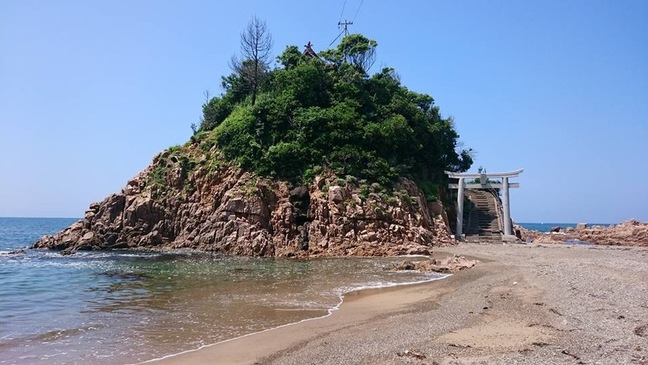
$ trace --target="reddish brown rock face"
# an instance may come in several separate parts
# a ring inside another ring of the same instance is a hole
[[[638,246],[648,246],[648,223],[642,223],[635,220],[630,220],[619,224],[610,226],[597,226],[589,227],[585,224],[580,224],[574,229],[570,228],[557,232],[553,232],[544,234],[539,232],[523,230],[522,235],[522,239],[537,243],[560,243],[578,241],[594,244],[609,245]]]
[[[428,203],[421,192],[412,181],[403,178],[397,185],[393,196],[372,193],[361,195],[360,185],[351,182],[339,183],[337,178],[317,178],[308,186],[290,189],[286,183],[259,178],[228,164],[222,164],[215,168],[200,167],[189,172],[183,171],[178,160],[166,159],[167,173],[163,184],[154,185],[150,180],[165,155],[161,154],[154,159],[153,164],[129,182],[119,194],[113,194],[101,202],[91,204],[83,219],[57,234],[41,238],[33,247],[65,250],[70,253],[76,250],[126,248],[154,248],[159,249],[190,248],[236,255],[265,256],[375,256],[430,253],[433,246],[456,243],[450,234],[445,213],[438,203]]]

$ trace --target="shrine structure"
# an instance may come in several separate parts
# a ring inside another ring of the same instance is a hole
[[[508,179],[519,176],[523,169],[519,169],[514,171],[498,173],[488,173],[484,172],[476,173],[460,173],[445,171],[449,178],[458,179],[458,182],[449,184],[449,189],[458,189],[457,200],[457,212],[455,236],[457,240],[463,239],[463,223],[464,189],[500,189],[503,215],[503,229],[504,239],[514,237],[512,233],[512,226],[510,214],[509,188],[519,188],[519,183],[510,183]],[[472,182],[466,183],[467,179],[472,179]],[[501,181],[497,181],[493,179],[501,179]]]

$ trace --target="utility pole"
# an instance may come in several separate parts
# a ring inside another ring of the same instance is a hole
[[[344,31],[345,38],[347,35],[348,37],[348,27],[349,25],[353,25],[353,23],[352,21],[350,22],[345,19],[343,22],[338,22],[338,27],[343,27]]]

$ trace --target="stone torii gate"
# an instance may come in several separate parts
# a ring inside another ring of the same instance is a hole
[[[512,236],[512,229],[510,215],[509,192],[509,188],[518,188],[520,183],[509,183],[509,178],[516,177],[523,172],[523,168],[514,171],[499,173],[459,173],[444,171],[449,177],[458,179],[458,184],[449,184],[449,188],[454,189],[458,189],[457,206],[456,234],[455,235],[459,241],[462,237],[464,190],[465,188],[472,189],[502,189],[502,197],[504,229],[504,236]],[[479,178],[481,183],[474,183],[466,184],[467,178],[474,179]],[[489,183],[489,178],[502,178],[502,183]]]

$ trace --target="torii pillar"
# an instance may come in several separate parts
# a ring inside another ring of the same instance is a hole
[[[509,188],[519,188],[519,183],[509,183],[509,178],[518,176],[524,169],[519,169],[514,171],[499,173],[459,173],[444,171],[449,177],[458,179],[458,184],[449,184],[449,188],[454,189],[458,189],[457,200],[457,208],[456,231],[455,235],[456,239],[461,240],[463,233],[463,214],[464,188],[475,189],[502,189],[502,200],[504,231],[504,236],[512,236],[512,228],[510,214]],[[474,183],[466,184],[465,178],[480,179],[480,183]],[[490,183],[488,178],[502,178],[502,183]]]

